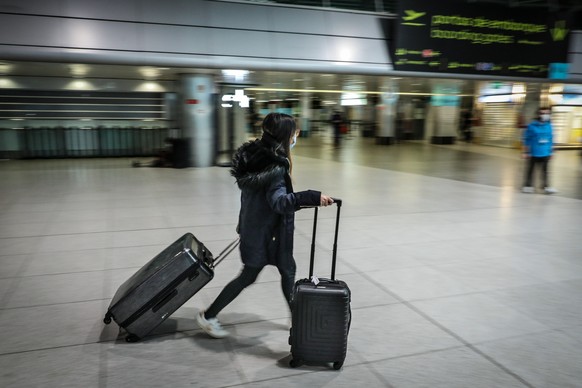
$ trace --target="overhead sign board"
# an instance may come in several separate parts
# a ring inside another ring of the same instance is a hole
[[[542,8],[507,7],[503,5],[470,3],[459,0],[438,1],[430,0],[409,0],[400,2],[392,50],[394,69],[400,71],[437,72],[527,77],[547,77],[550,63],[567,63],[570,23],[566,15],[553,14]]]

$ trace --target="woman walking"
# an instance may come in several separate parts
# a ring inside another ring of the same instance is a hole
[[[230,335],[221,325],[217,318],[218,313],[236,298],[243,289],[254,283],[262,269],[267,265],[276,265],[281,276],[281,287],[285,298],[290,304],[295,280],[296,265],[293,256],[294,213],[303,206],[327,206],[333,204],[333,199],[314,190],[294,192],[291,177],[292,167],[291,150],[296,143],[298,133],[293,116],[277,113],[270,113],[263,119],[261,139],[245,143],[238,149],[233,159],[232,175],[241,191],[241,205],[237,230],[240,235],[240,251],[243,267],[239,275],[226,286],[206,311],[200,312],[197,316],[197,322],[204,331],[214,338],[222,338]]]

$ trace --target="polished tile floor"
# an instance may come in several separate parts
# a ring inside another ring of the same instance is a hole
[[[131,168],[129,159],[18,161],[0,161],[0,387],[344,387],[582,387],[582,176],[582,164],[577,151],[559,151],[551,164],[553,183],[561,192],[554,196],[519,193],[524,164],[516,151],[461,143],[450,146],[434,146],[416,142],[377,147],[370,139],[353,136],[334,149],[328,136],[316,135],[299,141],[293,161],[296,189],[315,188],[343,199],[337,274],[351,286],[353,319],[346,362],[341,372],[318,364],[289,369],[288,312],[281,294],[276,269],[270,268],[219,316],[233,335],[225,340],[212,340],[198,329],[193,318],[239,270],[239,259],[235,253],[218,268],[215,279],[141,343],[126,343],[116,324],[103,325],[102,318],[117,287],[144,263],[185,232],[192,232],[216,254],[234,237],[240,195],[225,167],[178,169]],[[319,276],[328,275],[333,229],[334,208],[320,210],[316,271]],[[295,253],[300,277],[307,275],[312,210],[298,212]]]

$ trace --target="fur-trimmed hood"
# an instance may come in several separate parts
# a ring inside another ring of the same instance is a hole
[[[267,186],[276,178],[285,175],[289,168],[289,161],[284,155],[275,152],[264,144],[262,140],[254,140],[243,144],[237,151],[233,158],[233,164],[231,170],[231,175],[235,178],[239,188],[261,189]]]

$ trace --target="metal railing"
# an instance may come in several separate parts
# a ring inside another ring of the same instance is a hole
[[[169,135],[168,128],[118,127],[41,127],[39,128],[20,128],[12,129],[0,128],[0,157],[11,159],[44,158],[106,157],[121,157],[152,156],[157,155],[164,146],[164,141]]]

